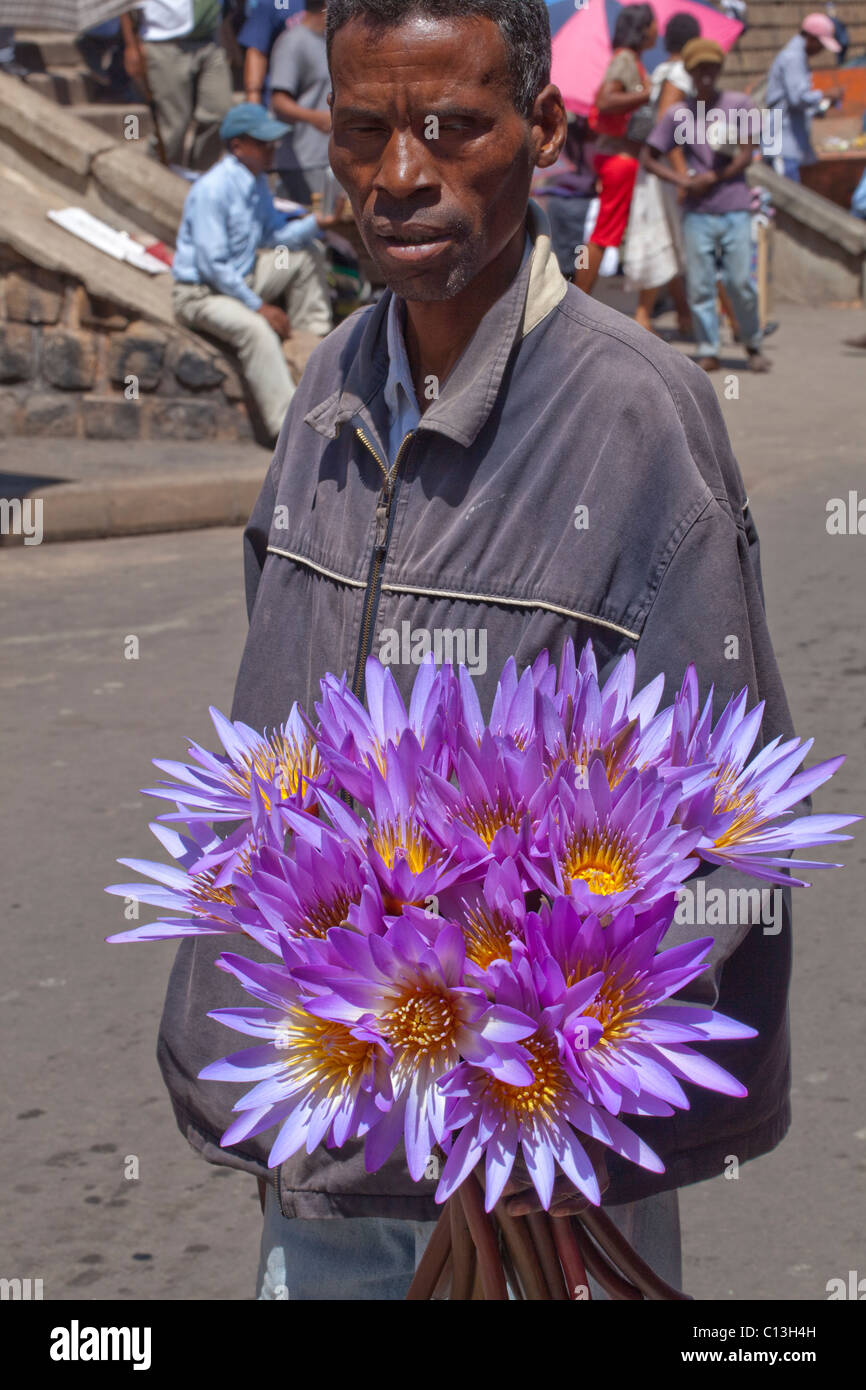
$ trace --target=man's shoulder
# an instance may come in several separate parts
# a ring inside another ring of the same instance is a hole
[[[569,284],[566,294],[555,309],[560,317],[560,330],[580,348],[581,361],[596,371],[609,374],[612,400],[629,384],[654,379],[659,385],[663,383],[673,390],[685,382],[690,389],[709,387],[706,376],[689,358],[656,335],[647,331],[625,315]]]
[[[609,411],[611,428],[623,430],[629,447],[652,459],[656,487],[681,486],[687,479],[738,514],[745,501],[745,490],[733,453],[715,388],[705,372],[683,353],[617,311],[571,286],[555,311],[557,326],[550,338],[550,351],[556,359],[558,375],[571,370],[575,384],[574,401],[594,399],[594,409]]]

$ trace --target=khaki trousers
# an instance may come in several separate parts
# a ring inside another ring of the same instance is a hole
[[[204,171],[217,161],[221,152],[219,128],[232,103],[232,77],[225,51],[217,41],[180,40],[144,43],[147,73],[157,110],[158,123],[169,163],[183,164],[185,137],[191,122],[196,122],[189,167]]]
[[[208,285],[174,284],[173,307],[177,321],[187,327],[207,333],[231,345],[237,353],[243,373],[269,435],[276,438],[296,388],[284,356],[282,342],[264,318],[234,297],[215,293]],[[323,337],[333,326],[323,259],[317,247],[293,252],[280,247],[258,252],[256,266],[246,281],[264,301],[284,308],[293,327]]]

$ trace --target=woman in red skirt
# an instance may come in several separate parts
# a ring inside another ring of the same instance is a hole
[[[595,168],[600,182],[600,211],[584,257],[575,274],[575,284],[587,293],[592,291],[606,247],[620,245],[626,232],[633,191],[639,167],[638,158],[642,142],[629,127],[632,115],[650,100],[651,85],[638,55],[654,45],[658,36],[657,22],[650,4],[634,4],[622,7],[616,23],[613,39],[614,52],[596,96],[590,119],[590,127],[597,132],[595,147]]]

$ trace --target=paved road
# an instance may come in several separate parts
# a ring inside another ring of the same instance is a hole
[[[121,876],[114,857],[150,854],[147,822],[156,807],[136,791],[150,782],[149,758],[181,755],[181,734],[208,739],[207,704],[228,705],[244,630],[239,531],[211,532],[16,549],[0,556],[0,675],[4,788],[4,970],[0,993],[4,1237],[0,1276],[43,1278],[46,1299],[246,1299],[253,1293],[259,1229],[257,1197],[251,1179],[198,1162],[175,1126],[154,1057],[156,1029],[174,946],[105,947],[103,937],[122,927],[122,901],[102,894],[103,885]],[[866,845],[862,835],[847,849],[848,871],[821,877],[799,897],[794,1005],[794,1130],[776,1153],[741,1169],[738,1181],[714,1180],[682,1194],[687,1288],[700,1299],[823,1299],[828,1278],[866,1271],[862,1195],[866,1156],[863,1072],[863,904]],[[850,760],[817,808],[863,809],[866,690],[863,601],[866,537],[827,535],[827,500],[865,488],[862,459],[862,387],[866,356],[845,352],[839,341],[860,326],[854,315],[790,310],[771,345],[777,371],[769,378],[741,377],[739,399],[723,401],[762,535],[770,624],[799,730],[816,734],[815,758],[848,749]],[[125,638],[139,637],[140,659],[124,659]],[[138,1160],[138,1179],[128,1177],[130,1156]]]

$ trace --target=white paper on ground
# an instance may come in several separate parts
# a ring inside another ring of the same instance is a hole
[[[150,274],[160,274],[168,271],[169,267],[163,262],[152,256],[126,232],[118,231],[80,207],[70,207],[59,210],[51,210],[46,213],[48,218],[66,230],[117,260],[125,261]]]

